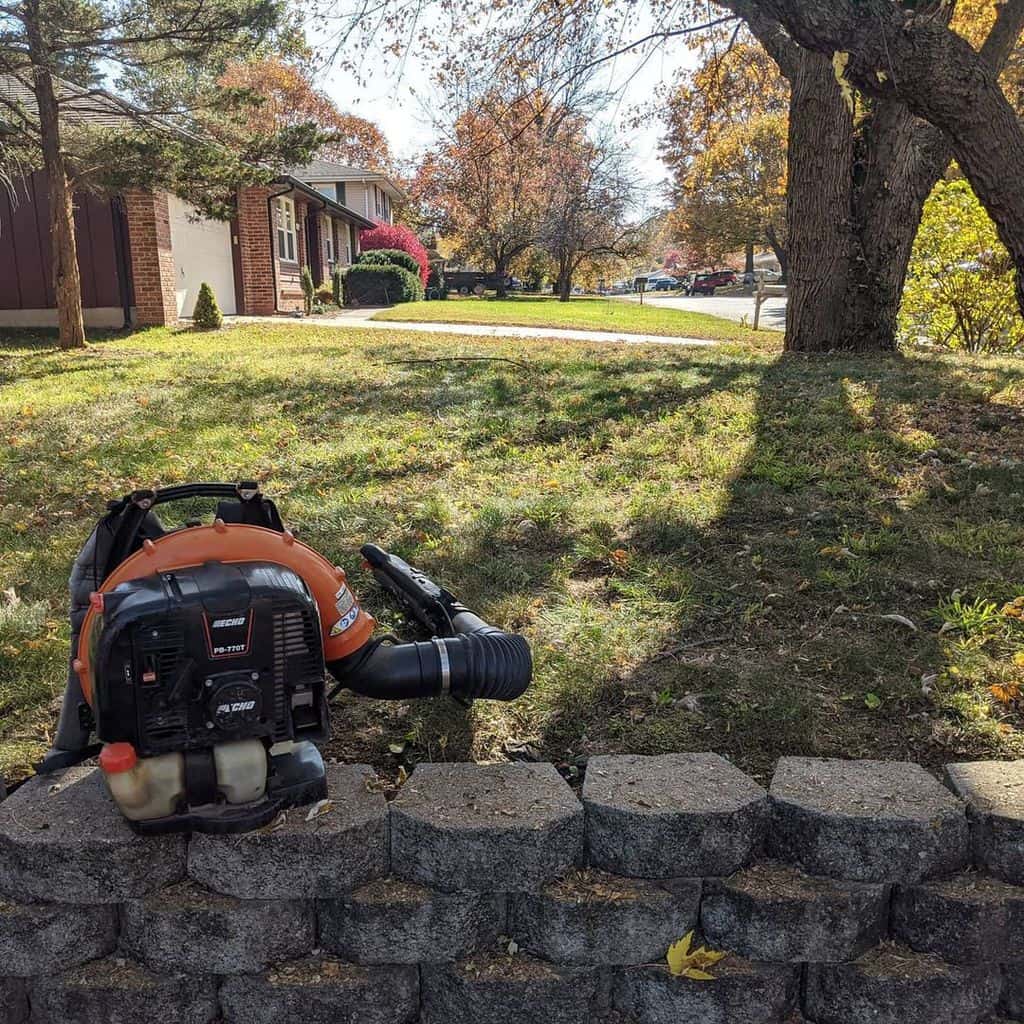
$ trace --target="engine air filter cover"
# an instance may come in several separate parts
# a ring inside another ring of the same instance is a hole
[[[210,718],[218,729],[230,732],[239,732],[250,730],[259,722],[262,715],[262,689],[255,683],[249,681],[249,675],[256,675],[258,680],[258,673],[235,674],[235,680],[227,679],[220,680],[209,702],[208,710]],[[246,678],[237,678],[242,675]]]

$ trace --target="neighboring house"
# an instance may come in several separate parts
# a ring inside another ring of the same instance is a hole
[[[348,207],[300,178],[286,173],[269,185],[243,188],[236,196],[237,216],[229,222],[205,219],[180,198],[163,191],[136,190],[110,197],[76,193],[75,223],[85,322],[88,326],[109,327],[170,324],[192,312],[201,282],[209,282],[223,312],[265,315],[302,309],[301,270],[308,264],[315,284],[329,283],[334,266],[347,266],[358,254],[358,230],[375,226],[376,220]],[[54,326],[57,322],[52,278],[47,185],[43,174],[37,171],[15,182],[12,193],[0,188],[0,326]],[[117,96],[62,84],[71,118],[115,124],[135,115]],[[28,108],[32,96],[22,90],[16,99]],[[0,79],[0,90],[10,97],[13,87]]]
[[[308,165],[289,168],[287,174],[309,184],[328,197],[374,221],[394,224],[394,204],[406,200],[405,193],[386,175],[369,170],[325,161],[316,161]]]

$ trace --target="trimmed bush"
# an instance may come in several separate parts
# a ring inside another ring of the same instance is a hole
[[[315,287],[310,270],[308,266],[303,266],[301,274],[301,286],[304,297],[305,314],[309,315],[312,309],[315,291]]]
[[[418,301],[423,298],[423,287],[418,277],[401,267],[389,265],[356,264],[348,270],[345,284],[348,302],[357,305],[389,305],[395,303]]]
[[[211,287],[205,280],[201,284],[193,312],[193,320],[194,326],[204,329],[217,329],[221,327],[223,320],[223,316]]]
[[[415,258],[405,251],[396,249],[375,249],[361,253],[357,259],[357,264],[374,265],[392,265],[401,267],[418,276],[420,272],[419,265]]]
[[[316,288],[315,297],[315,302],[321,305],[326,305],[330,304],[334,301],[333,296],[333,290],[331,284],[322,284]]]
[[[386,249],[405,251],[418,262],[420,282],[425,286],[429,272],[429,257],[427,251],[414,232],[409,228],[403,225],[378,224],[375,228],[362,231],[359,238],[361,252]]]
[[[338,267],[333,270],[331,284],[333,302],[340,307],[345,303],[345,291],[344,287],[345,273],[342,268]]]

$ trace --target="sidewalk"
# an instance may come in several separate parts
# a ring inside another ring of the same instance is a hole
[[[717,342],[705,339],[656,335],[524,326],[430,323],[421,322],[377,321],[370,319],[380,308],[345,309],[336,316],[326,319],[275,317],[228,316],[224,317],[225,325],[237,323],[277,323],[300,324],[324,328],[365,328],[395,332],[402,331],[494,338],[550,339],[597,343],[660,344],[695,347],[711,347]]]

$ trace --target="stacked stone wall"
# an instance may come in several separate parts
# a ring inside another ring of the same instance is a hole
[[[1024,761],[951,765],[941,782],[915,764],[783,758],[767,790],[715,754],[593,757],[578,797],[550,764],[420,765],[389,803],[373,770],[361,765],[329,767],[331,802],[316,813],[295,808],[261,831],[241,836],[138,837],[119,816],[96,769],[80,768],[26,783],[0,804],[0,1024],[131,1024],[168,1019],[185,1024],[266,1024],[294,1020],[309,1024],[861,1024],[967,1024],[1024,1020]],[[669,944],[688,933],[727,956],[710,969],[713,981],[672,976],[664,960]]]

